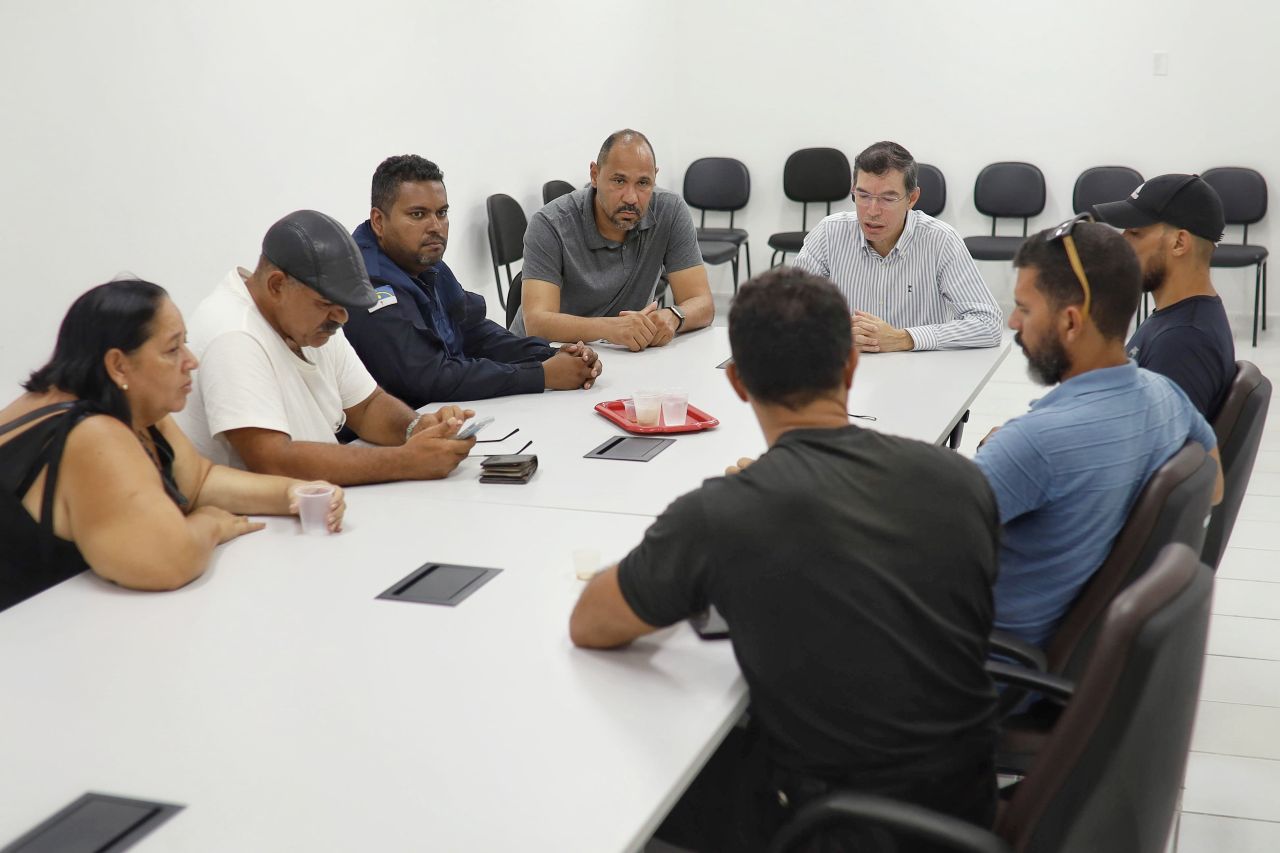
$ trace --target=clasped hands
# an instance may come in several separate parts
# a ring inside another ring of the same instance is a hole
[[[855,347],[861,352],[890,352],[910,350],[914,348],[914,342],[908,332],[894,327],[874,314],[862,311],[854,311],[851,317],[851,325]]]
[[[623,310],[616,318],[610,318],[611,328],[607,338],[610,342],[626,346],[630,351],[637,352],[652,346],[661,346],[670,342],[674,337],[679,321],[674,312],[658,307],[656,300],[638,311]]]

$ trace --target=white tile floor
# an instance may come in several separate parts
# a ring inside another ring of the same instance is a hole
[[[1280,413],[1273,412],[1268,421],[1259,457],[1229,545],[1216,577],[1213,613],[1199,710],[1188,766],[1176,849],[1180,853],[1280,851]],[[1025,360],[1016,347],[975,402],[960,450],[969,455],[990,428],[1025,410],[1027,401],[1043,392],[1026,375]],[[1280,329],[1266,332],[1255,350],[1244,335],[1237,338],[1237,357],[1255,362],[1274,383],[1280,379]]]

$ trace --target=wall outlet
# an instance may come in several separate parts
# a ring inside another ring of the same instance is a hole
[[[1168,76],[1169,72],[1169,53],[1166,51],[1156,51],[1153,55],[1153,76]]]

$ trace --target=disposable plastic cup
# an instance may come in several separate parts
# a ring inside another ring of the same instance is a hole
[[[661,413],[661,393],[656,391],[637,391],[633,395],[636,422],[642,426],[659,426]]]
[[[600,551],[592,549],[575,549],[572,553],[576,578],[580,580],[589,580],[599,571],[602,561]]]
[[[629,398],[625,398],[622,402],[623,402],[625,418],[631,422],[636,422],[636,412],[633,399]]]
[[[663,422],[668,427],[684,426],[687,420],[688,398],[688,391],[681,389],[670,389],[663,393],[661,402]]]
[[[329,532],[327,520],[334,492],[333,486],[306,485],[298,488],[295,493],[298,501],[298,512],[304,534],[325,534]]]

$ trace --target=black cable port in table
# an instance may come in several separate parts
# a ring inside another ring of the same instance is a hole
[[[182,805],[154,802],[90,792],[83,795],[25,834],[0,850],[0,853],[117,853],[126,850],[182,809]]]
[[[612,438],[585,454],[584,458],[647,462],[674,443],[675,439],[650,437],[620,436]]]
[[[455,606],[464,600],[499,573],[500,569],[436,563],[430,562],[423,565],[379,595],[377,599]]]

